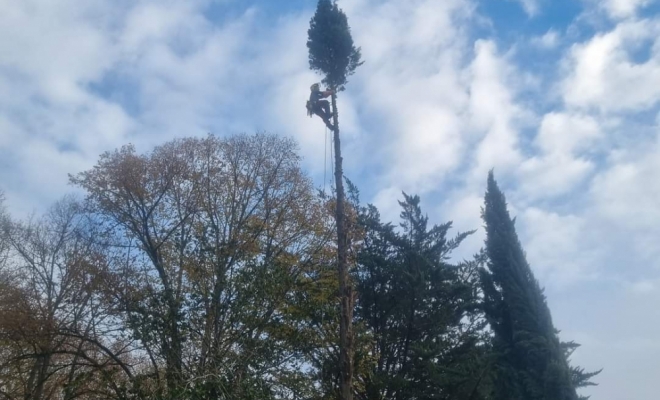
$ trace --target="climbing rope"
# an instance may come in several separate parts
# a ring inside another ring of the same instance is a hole
[[[334,165],[333,161],[334,157],[333,147],[334,143],[334,135],[330,134],[330,139],[328,139],[328,129],[326,126],[325,130],[324,149],[324,167],[323,190],[324,195],[325,193],[326,182],[330,185],[330,189],[334,188],[333,180],[334,174]],[[331,169],[331,176],[327,179],[327,168],[329,162]],[[328,152],[327,148],[328,146],[328,142],[330,142],[330,160],[327,159]]]
[[[325,128],[324,149],[324,169],[323,190],[324,195],[325,193],[326,181],[327,161],[327,152],[328,132],[327,127]]]
[[[334,161],[333,163],[334,158],[333,153],[334,139],[334,135],[335,134],[331,135],[330,144],[330,155],[331,155],[330,159],[331,171],[330,184],[331,190],[333,187],[333,183],[332,185],[334,174]]]

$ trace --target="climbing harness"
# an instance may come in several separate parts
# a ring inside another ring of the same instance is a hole
[[[327,128],[334,130],[334,129],[329,119],[330,118],[324,118],[324,117],[319,111],[319,110],[312,101],[308,100],[307,100],[306,104],[306,108],[308,117],[312,118],[314,115],[318,115],[324,122]]]

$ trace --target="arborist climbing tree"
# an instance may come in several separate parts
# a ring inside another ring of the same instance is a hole
[[[334,134],[335,158],[336,210],[337,241],[338,253],[337,259],[341,302],[340,335],[340,400],[352,400],[353,396],[352,384],[353,372],[353,332],[352,328],[353,310],[353,289],[348,275],[347,254],[348,244],[344,209],[345,197],[343,185],[343,172],[338,120],[337,93],[343,91],[347,82],[347,77],[353,74],[358,66],[362,65],[360,49],[355,48],[346,16],[333,0],[319,0],[316,12],[310,22],[307,45],[309,52],[309,60],[310,68],[325,75],[322,82],[330,87],[333,123],[328,125]]]
[[[323,99],[335,93],[332,89],[326,89],[325,91],[321,91],[318,83],[314,83],[310,88],[310,97],[307,103],[308,116],[311,116],[315,114],[322,118],[322,119],[328,128],[334,131],[334,127],[330,119],[334,114],[330,111],[330,107],[328,101]]]

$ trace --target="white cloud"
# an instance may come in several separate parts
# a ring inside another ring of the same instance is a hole
[[[584,180],[596,168],[588,156],[582,156],[601,135],[600,127],[594,118],[586,115],[551,112],[543,117],[535,143],[540,153],[525,160],[520,165],[519,170],[522,180],[522,189],[529,199],[547,198],[567,193]]]
[[[631,17],[635,15],[639,9],[651,3],[654,0],[605,0],[601,3],[603,8],[607,11],[610,16],[614,18],[626,18]]]
[[[515,87],[510,79],[507,63],[498,55],[495,43],[488,41],[478,41],[475,45],[475,58],[470,69],[471,78],[470,87],[469,126],[476,131],[485,134],[477,145],[474,166],[472,170],[472,178],[481,182],[489,169],[496,168],[500,171],[505,172],[518,164],[521,159],[518,147],[518,133],[516,124],[522,117],[523,112],[513,99],[512,86]]]
[[[362,139],[358,153],[366,155],[363,159],[380,159],[379,167],[385,167],[382,175],[371,177],[388,190],[424,193],[438,187],[446,175],[460,164],[465,147],[461,134],[465,121],[460,115],[460,110],[466,107],[468,98],[462,75],[466,66],[462,60],[468,53],[467,38],[460,25],[469,20],[472,10],[467,2],[455,0],[444,2],[425,0],[408,1],[396,0],[377,2],[363,0],[342,3],[352,25],[355,43],[362,47],[363,57],[366,61],[354,77],[351,90],[362,113],[371,116],[359,130],[368,139]],[[373,145],[374,138],[379,142],[378,146]]]
[[[660,148],[657,143],[649,143],[645,152],[633,152],[624,157],[617,159],[615,163],[596,177],[591,188],[591,193],[599,213],[605,218],[623,229],[639,231],[650,231],[660,233],[660,227],[656,221],[660,221],[660,209],[657,204],[660,197],[660,182],[658,178],[660,174]]]
[[[565,152],[570,153],[588,148],[593,141],[600,135],[600,129],[597,122],[593,117],[586,115],[551,112],[545,115],[542,121],[539,133],[536,139],[540,149],[545,152]]]
[[[122,33],[120,39],[122,50],[135,58],[147,52],[151,46],[160,46],[165,44],[182,53],[191,53],[197,51],[206,40],[205,36],[213,33],[211,22],[206,20],[199,11],[199,1],[191,2],[144,2],[136,4],[124,18]]]
[[[660,101],[660,60],[660,20],[642,20],[640,21],[622,22],[609,32],[598,34],[585,43],[574,45],[565,66],[568,73],[563,85],[563,97],[568,106],[589,109],[596,109],[603,112],[634,111],[648,109]],[[649,60],[636,61],[632,53],[638,46],[651,46]]]
[[[644,280],[636,282],[629,284],[629,288],[633,293],[640,294],[647,294],[652,292],[656,290],[657,286],[656,282],[649,280]]]
[[[559,43],[560,39],[560,35],[555,29],[549,29],[544,35],[538,36],[533,37],[530,41],[533,45],[545,49],[552,49],[557,47]]]
[[[364,113],[378,117],[378,121],[368,120],[362,127],[364,146],[362,162],[374,158],[384,160],[379,165],[384,174],[370,177],[382,189],[376,199],[389,198],[389,194],[402,190],[420,194],[431,193],[439,189],[447,177],[466,167],[471,171],[470,181],[481,186],[488,170],[495,167],[510,171],[520,159],[517,128],[524,113],[515,102],[515,90],[510,85],[517,77],[509,62],[499,53],[494,41],[480,40],[472,43],[461,25],[470,21],[474,11],[469,3],[457,1],[444,2],[428,1],[388,1],[379,3],[363,0],[342,3],[352,24],[355,42],[362,47],[365,63],[354,79],[353,90]],[[392,206],[387,208],[396,208],[395,200],[391,198]],[[380,145],[373,148],[374,137]]]
[[[561,215],[531,207],[526,209],[520,216],[521,224],[519,228],[526,239],[523,244],[528,256],[528,261],[537,274],[537,278],[552,285],[561,285],[592,277],[597,273],[596,268],[597,255],[594,250],[585,247],[585,238],[588,233],[587,224],[581,217],[573,215]]]
[[[3,184],[7,190],[9,203],[24,212],[30,212],[34,208],[46,207],[49,201],[67,191],[66,173],[86,165],[85,160],[89,162],[110,146],[114,147],[125,141],[132,122],[121,108],[89,93],[87,85],[101,77],[118,60],[111,34],[102,30],[109,21],[110,9],[105,3],[92,1],[81,4],[65,1],[42,4],[26,1],[1,5],[3,12],[0,16],[0,50],[2,54],[0,80],[0,124],[3,129],[0,142],[0,158],[12,161],[12,169],[3,169]],[[114,12],[122,9],[118,2]]]
[[[127,136],[135,124],[121,107],[91,93],[88,85],[101,79],[116,63],[119,57],[115,41],[116,27],[113,19],[127,10],[121,2],[112,5],[100,1],[78,2],[61,0],[46,3],[30,1],[16,2],[0,2],[3,12],[0,16],[0,71],[0,124],[3,129],[0,142],[0,158],[12,161],[12,168],[3,169],[2,178],[12,208],[27,212],[48,206],[48,202],[67,191],[66,172],[74,172],[89,165],[101,152],[126,142]]]
[[[660,183],[657,178],[660,174],[660,147],[657,143],[646,139],[640,149],[633,149],[618,152],[617,156],[612,158],[610,164],[594,178],[589,191],[591,210],[600,223],[601,234],[604,240],[616,247],[626,249],[624,253],[614,253],[621,263],[626,262],[628,266],[625,273],[628,279],[639,279],[650,274],[656,274],[660,267],[657,261],[660,256],[657,239],[660,235],[660,210],[657,205],[660,194]],[[635,261],[624,262],[623,254]]]
[[[533,17],[539,14],[541,6],[540,1],[541,0],[517,0],[521,5],[528,16]]]
[[[16,77],[29,85],[26,89],[34,90],[47,101],[71,104],[85,100],[81,86],[97,79],[114,64],[117,58],[112,36],[113,29],[103,30],[112,19],[107,15],[112,15],[123,9],[120,2],[112,8],[108,3],[94,0],[80,4],[74,1],[62,0],[45,3],[27,0],[19,2],[1,2],[0,6],[3,10],[0,20],[0,46],[3,56],[0,64]],[[15,95],[12,91],[3,95]]]
[[[523,189],[528,196],[530,200],[542,198],[547,199],[556,196],[564,194],[574,188],[586,178],[594,169],[593,163],[584,159],[574,158],[568,154],[558,153],[551,153],[544,156],[530,158],[524,161],[520,167],[520,174],[522,175],[524,184]]]

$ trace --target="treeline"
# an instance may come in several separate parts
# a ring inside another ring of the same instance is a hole
[[[19,221],[0,211],[0,398],[32,400],[59,399],[337,399],[339,387],[339,298],[333,197],[317,190],[302,169],[295,142],[269,134],[179,139],[139,155],[131,145],[102,155],[94,168],[69,177],[72,185],[85,191],[85,198],[65,197],[42,216]],[[587,384],[592,375],[567,363],[575,344],[559,342],[541,290],[526,262],[503,196],[490,174],[483,215],[488,236],[484,250],[468,261],[450,263],[451,254],[471,232],[451,233],[451,222],[430,226],[417,196],[402,195],[400,221],[383,222],[375,206],[360,204],[357,189],[350,183],[345,213],[349,239],[348,262],[356,291],[354,321],[354,397],[365,400],[451,399],[456,400],[577,400],[576,388]]]

